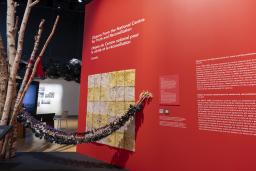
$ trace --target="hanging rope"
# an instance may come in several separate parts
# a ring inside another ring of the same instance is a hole
[[[59,130],[52,127],[44,123],[39,121],[27,112],[23,112],[17,116],[17,121],[18,121],[23,124],[26,128],[30,128],[35,135],[37,137],[41,139],[43,138],[47,141],[51,143],[74,145],[84,143],[88,143],[97,141],[102,139],[108,136],[122,127],[130,120],[134,118],[136,113],[140,111],[141,111],[147,101],[148,103],[151,98],[152,98],[152,94],[148,92],[142,92],[138,101],[135,105],[130,105],[130,107],[126,113],[122,116],[116,119],[112,122],[102,127],[84,132],[71,132],[71,133]]]

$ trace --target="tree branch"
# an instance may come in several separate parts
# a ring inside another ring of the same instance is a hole
[[[33,79],[35,75],[38,64],[44,54],[45,51],[48,45],[54,34],[59,20],[59,16],[57,16],[51,32],[46,41],[41,51],[34,64],[34,66],[32,72],[28,81],[26,84],[26,85],[22,93],[17,105],[18,107],[20,106],[23,99],[29,87],[29,86],[33,80]],[[15,114],[14,112],[10,121],[10,124],[12,124],[17,115],[17,111]]]
[[[30,57],[24,77],[22,81],[22,83],[18,92],[17,98],[15,103],[14,108],[12,115],[16,115],[14,114],[17,113],[19,108],[19,102],[28,80],[29,76],[31,72],[32,67],[34,59],[35,59],[36,53],[37,53],[40,41],[43,30],[43,26],[46,20],[42,19],[39,25],[38,32],[36,36],[35,37],[35,41],[33,50]]]
[[[52,30],[45,43],[39,55],[40,56],[42,57],[44,54],[47,47],[49,43],[52,38],[53,34],[54,35],[57,25],[59,21],[59,18],[61,17],[57,16],[55,20],[55,22],[53,26]]]
[[[37,0],[32,3],[30,5],[31,8],[40,2],[40,0]]]

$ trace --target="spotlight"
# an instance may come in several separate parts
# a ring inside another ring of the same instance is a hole
[[[78,0],[79,4],[80,3],[84,2],[82,0]]]

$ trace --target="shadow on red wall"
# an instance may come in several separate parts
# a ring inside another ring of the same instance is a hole
[[[128,160],[130,156],[132,156],[134,152],[122,149],[116,149],[116,151],[113,156],[111,162],[111,164],[119,166],[123,168],[125,167]],[[143,113],[144,106],[142,110],[142,111],[136,114],[135,120],[136,124],[135,131],[135,143],[137,138],[139,128],[140,128],[144,120],[144,111]],[[132,124],[128,125],[129,126]]]

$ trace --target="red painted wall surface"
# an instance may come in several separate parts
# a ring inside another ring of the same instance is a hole
[[[87,75],[133,68],[136,68],[136,99],[142,90],[150,90],[154,95],[154,99],[144,110],[143,114],[137,115],[136,122],[137,129],[136,144],[136,152],[130,152],[94,143],[78,145],[77,152],[136,171],[172,171],[196,170],[200,171],[221,170],[256,170],[256,136],[251,136],[198,130],[197,108],[196,65],[196,60],[231,55],[256,52],[256,41],[255,37],[256,27],[256,0],[158,0],[95,0],[86,7],[85,28],[83,56],[79,121],[79,130],[84,132],[85,128],[87,95]],[[131,44],[98,54],[99,59],[91,61],[91,36],[139,18],[146,18],[145,22],[138,27],[134,27],[134,31],[139,32],[141,36]],[[187,128],[164,127],[159,125],[159,95],[159,79],[160,75],[179,75],[179,106],[167,106],[170,112],[186,119]]]

